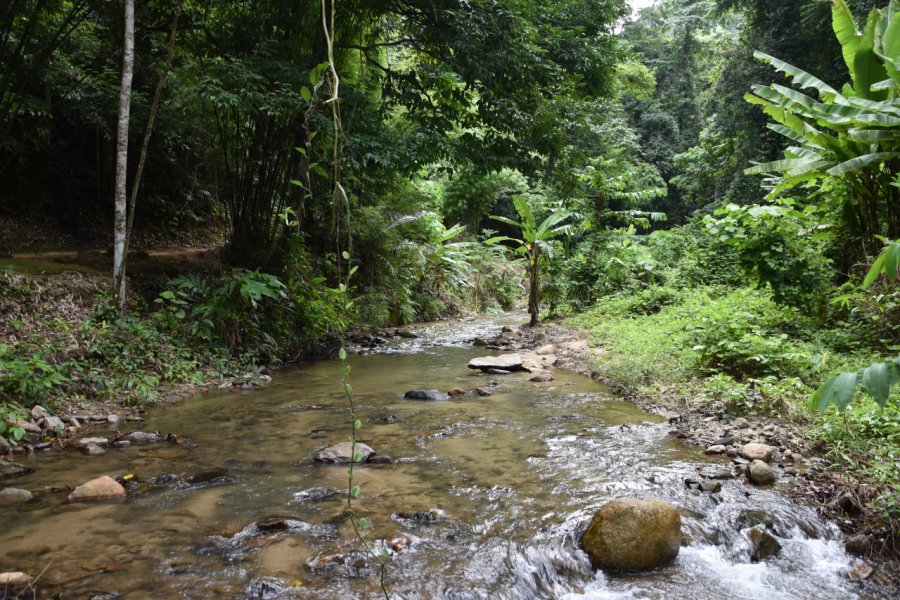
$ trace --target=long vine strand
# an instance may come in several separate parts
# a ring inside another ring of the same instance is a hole
[[[338,354],[342,364],[341,383],[349,408],[351,423],[350,441],[351,447],[351,459],[348,467],[347,510],[355,535],[366,553],[378,562],[380,570],[379,580],[381,591],[386,600],[390,598],[386,585],[386,562],[374,550],[362,534],[368,523],[368,519],[364,517],[357,519],[352,501],[360,496],[361,487],[354,484],[354,465],[362,461],[362,454],[356,451],[357,434],[363,424],[357,415],[350,380],[351,367],[347,362],[347,352],[343,343]],[[331,0],[330,23],[329,19],[328,0],[322,0],[322,20],[326,42],[331,96],[325,103],[331,104],[333,125],[333,192],[332,201],[335,214],[339,204],[345,207],[349,221],[349,204],[346,193],[341,182],[341,166],[343,135],[339,106],[339,82],[333,49],[336,0]],[[357,267],[351,267],[350,242],[348,240],[348,249],[338,254],[345,261],[348,268],[345,281],[340,282],[338,289],[342,297],[344,311],[348,311],[353,306],[349,296],[350,281]],[[335,234],[339,244],[339,230],[335,229]],[[347,233],[349,239],[350,231],[348,224]]]

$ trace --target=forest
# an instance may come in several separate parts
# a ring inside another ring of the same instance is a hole
[[[895,0],[659,0],[634,7],[625,0],[146,0],[7,0],[0,4],[0,451],[15,459],[66,435],[27,427],[36,407],[67,414],[103,406],[136,414],[227,377],[252,385],[292,364],[337,357],[353,366],[356,350],[376,346],[418,324],[518,312],[526,336],[581,335],[585,372],[631,403],[728,424],[740,419],[791,431],[786,446],[814,463],[794,497],[818,507],[883,575],[879,585],[896,585],[900,543],[900,4]],[[360,427],[349,386],[350,408],[351,443]]]

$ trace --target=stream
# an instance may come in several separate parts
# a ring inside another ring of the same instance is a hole
[[[502,315],[416,328],[419,338],[392,342],[372,354],[349,357],[362,441],[394,462],[357,466],[353,479],[363,490],[353,509],[370,522],[363,534],[375,549],[388,549],[386,584],[393,598],[424,599],[616,598],[765,600],[875,597],[846,578],[855,561],[844,552],[839,531],[808,508],[792,503],[778,486],[763,490],[730,478],[715,495],[686,488],[684,478],[731,466],[727,457],[709,457],[669,435],[670,426],[660,418],[623,401],[589,378],[557,370],[551,383],[530,383],[528,374],[486,375],[466,369],[467,361],[486,352],[470,345],[475,335],[490,336],[523,315]],[[217,390],[147,412],[143,430],[177,433],[185,442],[115,449],[91,458],[73,451],[43,453],[23,460],[35,473],[3,484],[32,489],[79,484],[97,476],[132,474],[137,482],[124,503],[93,505],[66,504],[65,493],[43,493],[24,506],[0,506],[0,571],[23,571],[63,586],[46,588],[64,598],[284,598],[343,599],[380,597],[378,564],[362,555],[346,514],[347,466],[312,463],[316,449],[347,440],[350,424],[337,361],[323,361],[279,370],[267,387],[249,390]],[[622,576],[595,573],[576,542],[595,509],[617,496],[660,498],[679,507],[686,542],[673,564],[653,572]],[[783,546],[779,555],[753,564],[746,530],[762,522]],[[406,389],[490,388],[490,397],[468,396],[433,403],[403,399]],[[113,428],[95,433],[112,436]]]

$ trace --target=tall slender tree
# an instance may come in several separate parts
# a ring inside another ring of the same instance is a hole
[[[128,144],[128,132],[130,113],[132,81],[134,66],[134,0],[125,0],[124,52],[119,104],[117,138],[115,196],[114,243],[114,258],[113,271],[114,289],[117,300],[117,309],[120,314],[124,312],[125,304],[125,241],[127,226],[127,200],[126,195]]]

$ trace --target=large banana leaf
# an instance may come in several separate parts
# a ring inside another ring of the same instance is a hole
[[[846,99],[833,88],[824,82],[805,71],[801,69],[772,56],[759,51],[754,51],[754,57],[770,64],[778,71],[790,77],[795,84],[802,88],[813,88],[818,92],[821,100],[826,102],[833,101],[841,104],[846,103]]]
[[[856,77],[854,73],[854,63],[860,36],[852,13],[844,0],[834,0],[832,4],[832,26],[836,36],[841,45],[843,58],[851,75],[852,80],[856,82]]]
[[[875,54],[876,38],[876,32],[879,20],[879,12],[874,8],[870,13],[863,34],[859,39],[859,43],[855,54],[853,71],[854,77],[854,88],[857,97],[866,99],[881,100],[887,98],[887,92],[879,90],[872,91],[870,86],[888,77],[885,67]]]
[[[827,170],[828,175],[841,175],[852,172],[858,171],[864,167],[876,162],[881,162],[900,156],[900,153],[894,152],[881,152],[862,155],[843,162]]]

